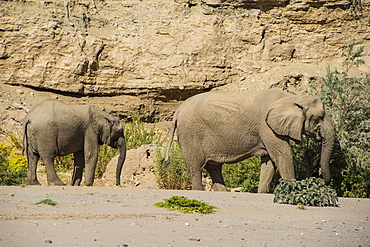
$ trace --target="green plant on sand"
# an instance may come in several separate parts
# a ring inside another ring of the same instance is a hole
[[[51,199],[47,198],[48,199],[43,199],[38,202],[35,203],[35,205],[46,204],[44,205],[56,206],[57,204],[57,202],[56,202]]]
[[[172,197],[168,199],[164,199],[165,202],[158,202],[154,204],[155,206],[159,207],[163,207],[170,210],[177,210],[183,213],[188,213],[197,212],[202,214],[206,214],[211,213],[218,208],[205,202],[193,199],[188,199],[187,197],[183,196],[172,196]]]
[[[273,202],[277,203],[298,205],[317,206],[323,207],[328,206],[337,206],[337,195],[334,189],[329,188],[326,186],[318,182],[316,178],[310,178],[299,181],[292,179],[285,179],[281,178],[278,185],[273,192],[274,196]]]

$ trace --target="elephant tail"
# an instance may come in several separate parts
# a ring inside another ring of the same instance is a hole
[[[27,155],[28,153],[28,142],[27,129],[29,121],[30,120],[26,117],[23,123],[23,149],[22,151],[23,155]]]
[[[168,147],[166,153],[165,159],[162,162],[163,165],[168,166],[170,163],[170,157],[169,157],[172,144],[176,128],[177,128],[177,120],[175,116],[174,118],[172,128],[170,133],[170,137]]]

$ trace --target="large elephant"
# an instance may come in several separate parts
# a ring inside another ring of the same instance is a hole
[[[302,134],[322,140],[321,158],[320,162],[325,183],[329,184],[331,179],[329,163],[334,143],[335,134],[332,120],[326,112],[320,99],[309,96],[298,96],[276,89],[268,89],[259,91],[237,92],[211,92],[199,94],[188,99],[181,104],[174,114],[169,146],[164,163],[169,164],[169,152],[176,128],[178,135],[178,141],[182,150],[184,160],[191,174],[192,189],[202,190],[201,169],[205,168],[212,178],[215,190],[227,190],[222,176],[222,163],[235,163],[252,156],[261,156],[261,171],[258,192],[263,193],[269,192],[275,169],[279,170],[281,177],[294,180],[295,175],[289,138],[301,142]]]
[[[24,131],[23,146],[28,159],[27,185],[40,185],[36,175],[36,170],[38,159],[42,158],[46,166],[47,180],[49,185],[63,185],[63,182],[58,177],[54,168],[54,158],[57,156],[63,156],[74,153],[74,168],[72,180],[72,185],[80,185],[82,178],[83,169],[85,168],[85,179],[84,184],[91,187],[93,184],[98,154],[98,146],[104,144],[119,149],[120,154],[117,166],[116,175],[116,184],[120,185],[120,175],[126,155],[126,144],[121,123],[119,119],[90,105],[68,105],[58,100],[45,100],[32,108],[26,116],[23,123]]]

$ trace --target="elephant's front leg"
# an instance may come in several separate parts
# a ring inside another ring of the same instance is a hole
[[[258,188],[258,193],[266,193],[270,192],[271,184],[273,177],[275,173],[275,168],[272,161],[269,156],[262,156],[261,159],[261,163],[260,178]]]
[[[79,186],[80,184],[81,183],[83,170],[85,165],[84,155],[85,154],[81,151],[74,153],[74,168],[72,180],[72,185],[75,186]]]
[[[92,145],[85,145],[85,152],[84,150],[85,156],[85,176],[84,185],[87,186],[91,186],[93,185],[95,172],[97,162],[98,152],[98,147],[96,143],[96,146]]]
[[[263,176],[264,178],[261,177],[260,182],[262,185],[261,190],[265,192],[269,190],[269,187],[267,190],[267,183],[269,183],[268,186],[270,186],[273,174],[274,174],[274,166],[278,169],[280,174],[282,178],[291,179],[295,179],[295,173],[293,163],[293,158],[291,148],[289,144],[289,140],[288,137],[279,137],[275,136],[275,134],[270,131],[270,135],[266,138],[266,137],[263,138],[265,147],[266,147],[267,151],[269,157],[266,158],[262,157],[261,176]],[[265,182],[261,183],[262,180]],[[271,161],[268,160],[271,159]]]

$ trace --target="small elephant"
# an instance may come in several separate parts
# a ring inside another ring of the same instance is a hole
[[[74,170],[72,180],[72,185],[80,185],[84,167],[86,176],[84,184],[91,187],[93,184],[98,154],[98,146],[104,144],[118,149],[120,153],[116,173],[116,184],[120,185],[120,175],[126,155],[126,144],[121,122],[118,118],[89,105],[68,105],[58,100],[46,100],[33,107],[25,117],[23,122],[24,134],[23,143],[28,162],[27,185],[40,185],[36,175],[37,160],[41,157],[45,163],[47,176],[48,185],[64,185],[57,175],[54,166],[54,158],[57,156],[63,156],[74,153]]]
[[[325,183],[329,184],[331,179],[329,163],[334,143],[335,133],[332,120],[324,109],[323,104],[320,99],[309,96],[300,96],[291,94],[278,89],[268,89],[259,91],[237,92],[213,92],[203,93],[192,97],[183,102],[176,111],[174,115],[169,145],[164,163],[169,164],[169,153],[176,128],[178,135],[178,141],[182,150],[183,157],[191,175],[192,189],[202,190],[201,169],[205,168],[211,176],[214,186],[214,190],[226,190],[222,172],[222,163],[236,163],[252,156],[261,156],[261,171],[258,192],[263,193],[269,192],[274,173],[277,167],[282,178],[294,179],[295,175],[291,150],[289,139],[301,142],[302,134],[312,137],[322,141],[321,159],[320,163]]]

